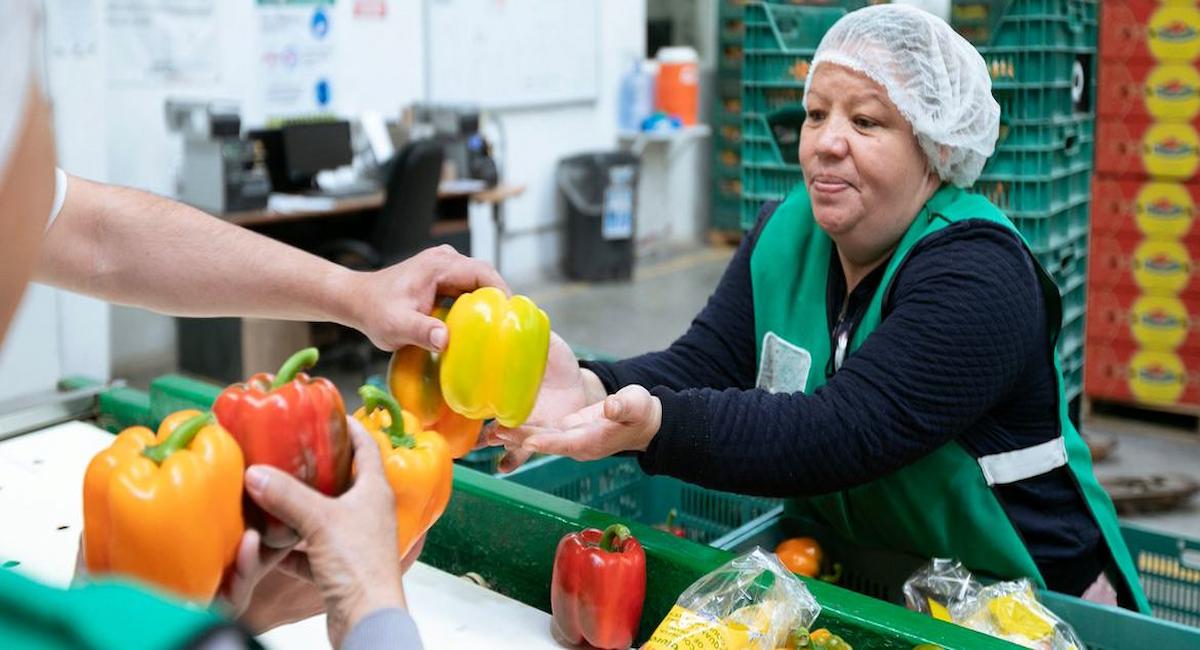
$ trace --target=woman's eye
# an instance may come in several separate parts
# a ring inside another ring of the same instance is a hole
[[[872,128],[878,126],[878,123],[868,118],[864,118],[860,117],[855,119],[855,123],[858,127],[867,129]]]
[[[817,111],[809,111],[807,114],[807,120],[816,122],[824,119],[825,115],[824,111],[815,110]]]

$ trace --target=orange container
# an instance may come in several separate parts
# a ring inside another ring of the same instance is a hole
[[[698,117],[699,77],[698,64],[698,54],[690,47],[666,47],[659,50],[656,58],[659,62],[659,72],[656,87],[656,109],[677,118],[686,126],[696,125]]]

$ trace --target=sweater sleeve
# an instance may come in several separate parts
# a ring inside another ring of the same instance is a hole
[[[715,489],[765,496],[803,496],[830,492],[863,484],[912,463],[967,430],[1008,395],[1037,346],[1045,346],[1044,329],[1031,325],[1045,318],[1040,289],[1027,253],[1012,234],[990,225],[967,222],[954,225],[913,250],[896,276],[891,296],[891,311],[828,383],[812,393],[773,394],[757,389],[680,388],[676,385],[656,385],[651,391],[662,401],[662,424],[650,447],[638,457],[646,472],[666,474]]]

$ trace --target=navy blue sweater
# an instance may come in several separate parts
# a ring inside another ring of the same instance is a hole
[[[1042,443],[1059,435],[1056,383],[1041,291],[1032,263],[1015,234],[981,220],[956,223],[918,243],[900,268],[883,303],[883,320],[858,350],[812,394],[772,394],[756,388],[756,334],[749,260],[766,217],[736,251],[717,288],[687,331],[667,349],[616,362],[587,364],[611,392],[631,383],[646,386],[662,401],[662,426],[639,462],[648,473],[669,475],[710,488],[746,494],[779,497],[823,494],[861,485],[910,464],[955,438],[977,456]],[[1064,469],[999,489],[1001,500],[1052,590],[1081,594],[1107,563],[1107,550],[1068,470]],[[881,268],[857,286],[845,305],[850,316],[861,310],[879,285]],[[833,254],[829,274],[830,312],[841,306],[846,282]],[[829,314],[831,329],[838,314]]]

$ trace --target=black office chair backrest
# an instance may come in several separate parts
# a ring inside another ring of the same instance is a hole
[[[392,160],[386,173],[385,199],[376,224],[373,243],[387,264],[415,254],[427,246],[431,239],[431,228],[436,216],[438,189],[444,157],[443,146],[433,141],[419,141],[405,146]]]

